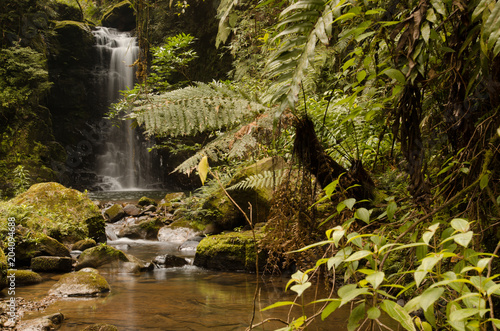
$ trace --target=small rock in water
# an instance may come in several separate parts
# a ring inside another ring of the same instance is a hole
[[[17,324],[16,330],[55,330],[59,328],[62,323],[64,319],[64,315],[61,313],[56,313],[54,314],[38,318],[22,321]]]
[[[192,241],[188,240],[179,246],[178,249],[180,251],[196,251],[196,247],[198,246],[199,242],[200,241]]]
[[[140,208],[139,208],[133,204],[127,204],[123,209],[126,214],[132,216],[136,216],[140,214],[141,212]]]
[[[174,228],[168,227],[170,226],[165,226],[160,229],[158,233],[158,240],[164,242],[170,242],[183,243],[189,238],[193,237],[196,233],[193,229],[180,227]]]
[[[63,275],[57,283],[53,285],[49,292],[49,295],[56,296],[97,296],[98,294],[111,291],[109,285],[104,277],[100,275],[98,271],[94,269],[89,270],[80,271]]]
[[[114,205],[105,210],[104,209],[104,214],[109,222],[113,223],[119,221],[124,215],[125,217],[125,213],[121,205],[117,204],[114,204]]]
[[[153,262],[163,268],[181,267],[189,263],[183,258],[172,255],[166,254],[168,255],[161,256],[157,256],[154,260]]]

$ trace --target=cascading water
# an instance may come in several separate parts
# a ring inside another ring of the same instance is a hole
[[[96,173],[101,182],[100,187],[104,190],[130,190],[142,188],[146,188],[148,183],[147,176],[151,167],[151,157],[147,151],[147,147],[141,141],[140,136],[132,126],[132,120],[121,121],[119,127],[113,125],[106,135],[107,139],[97,159]],[[104,74],[103,81],[103,89],[106,94],[106,102],[109,106],[120,98],[120,92],[134,87],[135,69],[133,65],[138,56],[139,50],[136,39],[128,33],[109,28],[99,27],[94,32],[97,48],[99,53]]]

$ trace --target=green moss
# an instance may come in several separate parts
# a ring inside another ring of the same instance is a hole
[[[60,29],[64,28],[73,27],[83,30],[87,32],[91,32],[91,30],[88,24],[76,21],[66,20],[64,21],[56,21],[55,29]]]
[[[97,270],[89,269],[81,270],[77,272],[65,274],[59,280],[50,290],[49,294],[54,295],[66,295],[70,296],[93,295],[100,293],[107,292],[110,290],[110,286],[104,277],[99,274]]]
[[[144,196],[139,199],[138,204],[140,206],[157,205],[157,202],[154,200],[150,198]]]
[[[14,274],[15,275],[16,285],[28,285],[41,283],[43,280],[41,276],[37,273],[29,270],[9,270],[8,275]]]
[[[207,237],[201,241],[197,248],[195,260],[195,265],[197,265],[211,269],[255,271],[256,255],[255,244],[251,230],[242,232],[234,232]],[[259,265],[262,266],[265,261],[265,254],[259,252]],[[256,233],[257,242],[264,236],[260,233]]]
[[[2,249],[0,249],[0,290],[1,290],[7,286],[7,280],[6,275],[7,277],[7,271],[8,267],[7,264],[7,259]]]
[[[0,204],[0,237],[5,236],[7,231],[7,218],[12,217],[16,219],[16,225],[21,225],[35,231],[42,231],[59,240],[73,242],[89,237],[93,238],[97,240],[102,239],[105,233],[105,225],[99,209],[85,194],[75,190],[67,188],[58,183],[48,182],[33,185],[29,190],[6,202]]]

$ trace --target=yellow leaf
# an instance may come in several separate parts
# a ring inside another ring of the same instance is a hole
[[[209,169],[208,159],[207,156],[203,156],[198,166],[198,171],[202,184],[203,186],[205,181],[206,180]]]

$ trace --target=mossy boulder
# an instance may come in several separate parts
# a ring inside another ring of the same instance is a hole
[[[86,238],[75,243],[71,248],[72,250],[83,251],[89,248],[95,247],[97,244],[95,240],[94,239]]]
[[[81,330],[82,331],[118,331],[118,329],[116,326],[108,324],[92,324],[94,325],[90,325]]]
[[[49,295],[56,296],[96,296],[102,293],[109,292],[111,288],[106,280],[97,270],[91,268],[87,268],[77,272],[66,274],[61,277],[57,283],[53,285],[49,291]]]
[[[109,222],[113,223],[118,221],[125,216],[125,212],[121,205],[117,204],[115,204],[110,207],[104,210],[104,214]]]
[[[42,276],[35,272],[30,270],[9,270],[8,273],[10,275],[14,274],[15,276],[15,280],[16,286],[29,285],[41,283],[43,281]]]
[[[198,244],[194,261],[194,265],[207,269],[227,271],[235,271],[256,272],[256,266],[257,248],[254,241],[253,236],[251,231],[245,231],[243,232],[234,232],[206,237]],[[266,255],[262,252],[258,253],[259,266],[259,270],[262,271],[266,262]],[[256,234],[258,240],[262,237],[261,233]]]
[[[131,255],[125,253],[111,246],[101,244],[95,247],[90,248],[84,251],[78,258],[78,263],[75,268],[77,270],[90,267],[91,268],[116,269],[127,272],[138,272],[147,269],[149,265]]]
[[[112,7],[107,11],[103,14],[101,21],[102,26],[115,28],[121,31],[130,31],[136,28],[136,22],[135,13],[130,1],[126,0],[119,3]]]
[[[152,205],[156,206],[157,204],[157,202],[153,199],[144,196],[139,199],[138,204],[140,206],[147,206]]]
[[[31,259],[40,256],[70,257],[70,251],[61,243],[55,239],[41,232],[33,231],[19,225],[16,229],[14,237],[16,242],[16,266],[29,266],[31,262]]]
[[[39,256],[31,259],[31,268],[33,271],[46,272],[67,272],[71,271],[73,266],[73,262],[72,258],[68,257],[44,256]]]
[[[12,217],[16,220],[16,225],[20,225],[34,232],[41,232],[61,242],[71,243],[88,237],[98,241],[105,241],[105,222],[98,207],[83,193],[76,190],[67,188],[60,184],[53,182],[34,184],[29,190],[0,205],[0,233],[5,238],[7,231],[7,218]]]
[[[252,187],[233,189],[227,191],[235,201],[250,218],[249,203],[252,207],[252,223],[265,222],[269,214],[273,193],[272,178],[266,179],[263,178],[275,170],[275,177],[281,174],[277,171],[284,167],[284,161],[278,158],[265,158],[252,165],[239,169],[228,184],[228,188],[246,180],[254,178],[257,184]],[[239,227],[246,227],[248,223],[240,211],[228,198],[223,190],[220,189],[204,203],[203,208],[211,211],[212,219],[207,220],[214,223],[217,227],[223,230],[233,230]],[[258,183],[257,175],[262,175],[263,179]]]

